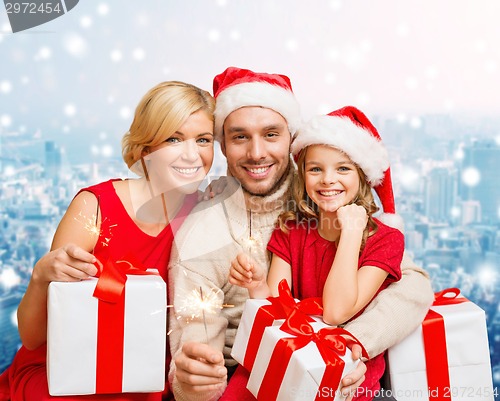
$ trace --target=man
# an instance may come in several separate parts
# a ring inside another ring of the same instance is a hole
[[[269,266],[266,245],[275,226],[276,219],[291,199],[290,189],[295,170],[289,154],[291,139],[300,122],[299,106],[293,94],[289,79],[283,75],[259,73],[231,67],[214,78],[214,94],[216,98],[215,133],[228,164],[228,176],[233,177],[223,192],[212,200],[198,205],[176,234],[176,247],[172,251],[169,275],[170,298],[174,305],[174,313],[170,314],[170,344],[174,360],[169,377],[177,400],[213,400],[220,397],[225,388],[228,370],[231,374],[236,363],[230,353],[245,301],[248,297],[247,290],[230,284],[228,278],[231,261],[243,250],[251,253],[253,258],[265,266]],[[420,324],[432,302],[433,296],[429,281],[424,272],[407,259],[403,261],[403,279],[382,292],[360,317],[346,326],[364,345],[370,355],[375,356],[402,339]],[[234,305],[215,313],[197,313],[190,307],[193,302],[190,297],[198,293],[203,297],[216,297],[219,303]],[[344,390],[354,389],[363,381],[364,365],[360,364],[359,368],[343,379]]]

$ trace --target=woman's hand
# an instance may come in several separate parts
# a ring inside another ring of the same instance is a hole
[[[67,244],[44,255],[35,265],[33,270],[32,279],[35,282],[47,284],[53,281],[69,282],[74,281],[80,281],[95,275],[98,271],[94,264],[97,260],[95,256],[74,244]]]

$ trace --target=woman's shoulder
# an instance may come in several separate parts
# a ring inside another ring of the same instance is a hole
[[[90,192],[96,195],[99,195],[103,193],[111,191],[115,192],[115,185],[117,186],[124,185],[126,181],[119,178],[115,178],[107,181],[102,182],[85,187],[80,189],[77,195],[83,192]]]

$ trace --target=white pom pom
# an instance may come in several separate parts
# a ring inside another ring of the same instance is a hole
[[[376,216],[376,218],[386,225],[397,229],[403,233],[404,233],[404,221],[402,217],[400,215],[396,214],[383,213],[379,216]]]

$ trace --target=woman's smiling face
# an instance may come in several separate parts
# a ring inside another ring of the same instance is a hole
[[[199,110],[189,116],[179,129],[161,144],[150,148],[148,153],[144,155],[145,162],[149,177],[157,193],[175,190],[185,193],[192,193],[196,191],[200,183],[211,168],[214,156],[213,144],[214,140],[213,129],[213,122],[204,110]]]

